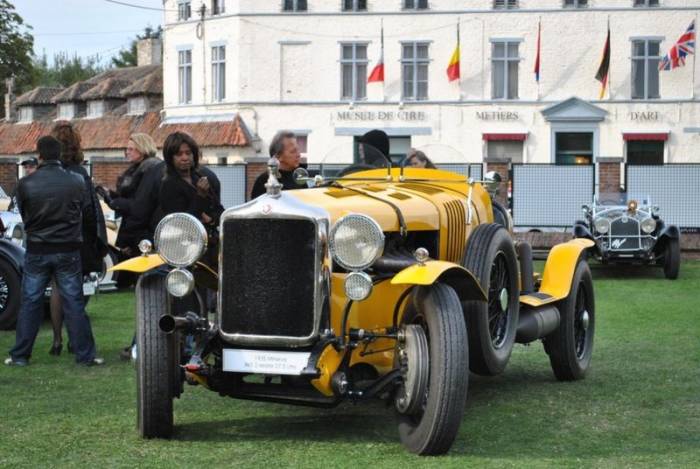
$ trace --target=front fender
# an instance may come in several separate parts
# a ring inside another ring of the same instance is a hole
[[[660,239],[663,237],[674,239],[679,239],[680,237],[680,232],[679,228],[675,225],[665,225],[658,237]]]
[[[0,238],[0,256],[12,265],[21,276],[23,270],[25,255],[25,249],[8,239]]]
[[[574,225],[572,232],[575,238],[584,238],[593,240],[594,238],[588,227],[583,223],[579,222]]]
[[[444,261],[428,261],[421,264],[415,264],[402,270],[393,277],[390,284],[397,285],[431,285],[437,282],[441,282],[451,286],[455,290],[461,301],[475,300],[476,301],[487,301],[487,296],[473,274],[463,267],[453,263]]]
[[[140,256],[129,259],[118,264],[109,269],[110,272],[117,271],[126,271],[138,273],[143,273],[165,264],[165,261],[157,254],[151,254],[146,256]]]
[[[531,306],[536,307],[566,298],[569,294],[575,270],[582,253],[587,249],[596,245],[593,241],[589,239],[577,238],[561,244],[556,245],[551,249],[546,262],[544,272],[540,289],[537,293],[523,296],[521,296],[520,301]]]

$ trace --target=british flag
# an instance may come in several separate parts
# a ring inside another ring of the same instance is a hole
[[[666,56],[661,61],[659,65],[659,70],[670,70],[685,65],[685,59],[689,54],[693,54],[695,49],[696,32],[695,31],[695,21],[693,20],[685,32],[672,47]]]

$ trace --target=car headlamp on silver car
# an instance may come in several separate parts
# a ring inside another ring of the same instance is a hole
[[[173,213],[163,218],[156,228],[154,239],[157,251],[166,262],[176,267],[186,267],[195,263],[203,254],[207,246],[207,233],[202,223],[193,216],[185,213]]]
[[[377,222],[368,216],[359,214],[350,214],[339,219],[333,227],[330,234],[330,251],[335,261],[345,269],[356,271],[368,268],[382,255],[384,246],[384,235],[381,228]]]
[[[610,220],[606,218],[602,217],[604,218],[597,218],[594,223],[595,229],[598,233],[603,234],[607,234],[610,229]]]
[[[656,222],[652,217],[648,217],[641,222],[641,229],[644,233],[649,234],[653,232],[656,228],[657,223]]]

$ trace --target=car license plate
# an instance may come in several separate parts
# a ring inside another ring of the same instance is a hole
[[[223,349],[223,370],[229,372],[239,372],[280,375],[300,375],[303,369],[307,366],[310,355],[310,352],[294,352],[264,351],[240,349]]]
[[[84,296],[88,296],[96,294],[95,293],[95,286],[94,282],[85,282],[87,283],[83,283],[83,292]]]

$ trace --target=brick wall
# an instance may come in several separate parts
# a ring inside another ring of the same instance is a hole
[[[598,158],[598,170],[599,192],[600,194],[609,193],[618,193],[620,190],[620,178],[621,174],[620,171],[622,159],[620,158]]]
[[[102,185],[111,189],[115,189],[117,178],[128,168],[129,163],[122,158],[120,158],[116,162],[109,159],[102,160],[94,159],[92,160],[92,178],[96,185]]]
[[[11,158],[5,159],[4,157],[0,163],[0,185],[6,194],[10,195],[14,192],[17,182],[17,159]]]
[[[501,176],[502,181],[500,185],[496,199],[498,201],[502,204],[507,207],[507,197],[509,178],[510,163],[501,160],[497,161],[492,161],[486,160],[486,172],[495,171]]]
[[[267,166],[268,158],[250,158],[246,160],[246,200],[250,200],[253,187],[255,181],[260,174],[267,171]]]

